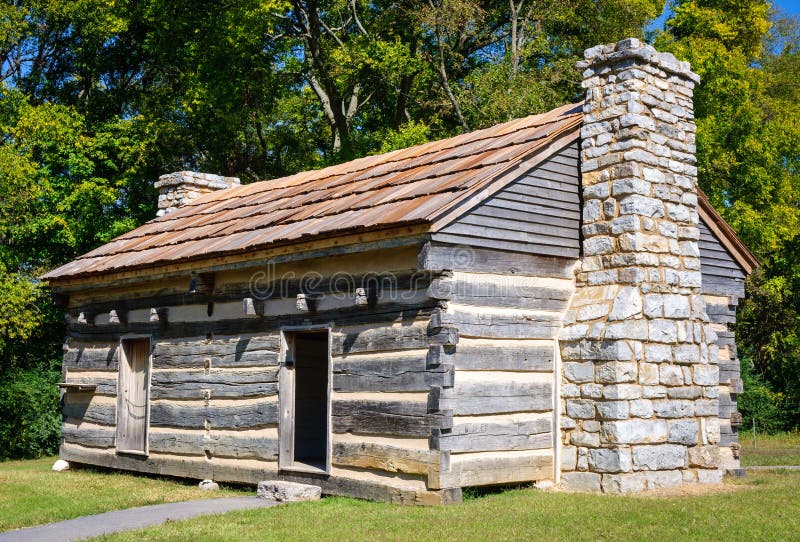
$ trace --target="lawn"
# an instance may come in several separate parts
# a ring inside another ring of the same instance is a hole
[[[774,435],[756,434],[756,444],[754,448],[752,431],[738,433],[741,446],[740,462],[742,466],[762,465],[766,466],[781,465],[800,465],[800,433],[782,433]]]
[[[800,539],[800,472],[760,472],[741,481],[729,482],[721,493],[687,496],[645,496],[627,497],[516,490],[469,499],[462,504],[432,508],[405,507],[340,498],[326,498],[321,501],[209,516],[148,529],[98,538],[104,541],[306,541],[338,540],[391,541],[446,540],[492,542],[506,540],[590,541],[679,540],[787,541]]]
[[[56,458],[51,457],[30,461],[14,461],[0,462],[0,532],[12,529],[68,519],[79,516],[143,505],[230,495],[232,491],[209,492],[200,490],[194,482],[183,482],[165,478],[135,476],[112,471],[87,468],[58,473],[51,471],[51,467]]]

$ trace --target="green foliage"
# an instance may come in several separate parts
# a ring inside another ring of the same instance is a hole
[[[737,396],[737,408],[742,415],[744,429],[751,429],[755,420],[757,431],[773,433],[783,430],[790,425],[790,417],[787,411],[787,396],[783,393],[776,393],[763,380],[759,375],[755,374],[753,365],[749,355],[741,355],[742,376],[744,392]]]
[[[61,420],[59,409],[59,392],[57,386],[60,376],[59,371],[29,369],[6,372],[3,376],[3,384],[0,388],[0,451],[0,460],[12,458],[34,458],[44,454],[53,454],[58,450]]]

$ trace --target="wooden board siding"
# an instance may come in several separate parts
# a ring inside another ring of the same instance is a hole
[[[744,297],[744,280],[746,276],[744,271],[718,239],[714,236],[706,225],[701,221],[699,225],[701,235],[699,243],[701,266],[703,278],[703,293],[714,295],[724,295],[738,297]]]
[[[580,248],[580,221],[578,150],[577,141],[558,152],[513,183],[496,193],[432,236],[433,241],[445,243],[549,256],[578,258]]]
[[[454,344],[434,347],[428,357],[454,365],[454,387],[440,390],[437,399],[438,407],[452,412],[452,429],[434,431],[430,447],[449,452],[449,468],[441,474],[441,483],[449,485],[473,486],[552,479],[554,475],[554,417],[553,406],[556,334],[575,287],[572,272],[576,260],[496,251],[486,248],[460,247],[432,244],[423,250],[420,260],[422,268],[441,270],[430,286],[431,295],[447,302],[446,306],[432,312],[431,329],[451,329],[458,338]]]
[[[734,460],[731,445],[738,446],[738,426],[731,424],[731,419],[737,411],[736,402],[737,393],[741,392],[740,364],[737,353],[733,328],[736,321],[736,312],[739,301],[745,294],[744,284],[745,272],[705,224],[701,221],[699,225],[701,234],[699,246],[700,250],[702,281],[702,289],[706,302],[706,310],[717,337],[716,345],[718,350],[720,373],[720,383],[719,390],[720,444],[723,448],[723,463],[726,468],[737,468],[739,464],[738,460]]]

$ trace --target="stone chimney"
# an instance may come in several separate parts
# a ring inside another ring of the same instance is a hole
[[[235,177],[227,177],[211,174],[188,171],[181,171],[160,176],[158,181],[153,184],[159,191],[157,216],[161,216],[175,210],[181,206],[205,194],[215,191],[240,186],[240,179]]]
[[[561,482],[565,487],[606,492],[632,492],[693,483],[719,482],[718,361],[701,291],[694,126],[692,95],[699,78],[687,64],[634,39],[588,49],[581,67],[586,94],[581,139],[583,259],[576,272],[577,287],[560,338],[562,359],[561,416]]]

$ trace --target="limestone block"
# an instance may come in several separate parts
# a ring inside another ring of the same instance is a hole
[[[638,369],[639,373],[639,383],[645,385],[657,385],[659,382],[659,367],[654,364],[644,363],[639,365]]]
[[[575,419],[593,419],[595,416],[595,408],[594,401],[578,399],[576,400],[567,400],[566,407],[567,415]]]
[[[664,418],[682,418],[695,416],[695,408],[694,401],[686,400],[655,400],[652,405],[657,416]]]
[[[646,472],[647,486],[648,490],[654,490],[681,486],[683,479],[681,471],[674,470],[672,471],[650,471]]]
[[[711,386],[719,384],[719,367],[716,365],[702,365],[698,364],[693,366],[693,379],[695,384],[706,386]]]
[[[633,464],[634,470],[660,470],[681,469],[686,467],[687,455],[686,447],[681,445],[669,444],[657,444],[659,445],[636,446],[632,448]]]
[[[699,438],[699,424],[697,420],[693,419],[685,419],[681,420],[668,421],[668,442],[689,445],[697,445]]]
[[[654,412],[652,406],[652,401],[645,399],[638,399],[630,401],[630,413],[631,417],[646,418],[651,418]]]
[[[638,288],[632,287],[623,287],[619,292],[614,300],[611,312],[608,317],[609,320],[625,320],[641,314],[643,306],[643,301]]]
[[[638,364],[626,362],[610,362],[595,366],[595,380],[600,383],[612,384],[617,383],[621,383],[636,382],[638,377]]]
[[[704,469],[714,469],[719,467],[720,463],[720,456],[719,447],[715,445],[709,445],[705,446],[697,446],[688,448],[689,467],[698,467]]]
[[[626,494],[642,492],[646,489],[647,479],[646,474],[641,472],[636,473],[613,474],[604,474],[602,480],[602,489],[604,493],[621,494]]]
[[[601,436],[604,441],[613,444],[631,444],[662,443],[667,441],[668,434],[666,421],[660,420],[655,420],[634,419],[630,420],[612,421],[603,422],[601,432]]]
[[[611,473],[628,472],[632,471],[631,452],[626,448],[598,448],[589,450],[589,467],[592,472],[607,472]]]
[[[659,382],[664,385],[669,386],[680,386],[684,383],[683,374],[681,367],[668,364],[663,364],[659,366]]]
[[[581,363],[577,362],[567,362],[563,364],[563,373],[565,378],[571,382],[580,383],[592,382],[594,379],[594,364],[591,362],[585,362]]]
[[[672,349],[670,346],[662,344],[647,344],[645,347],[645,361],[656,363],[665,362],[671,362],[673,358]]]
[[[601,419],[611,419],[618,420],[627,419],[629,416],[629,405],[627,401],[609,401],[607,402],[597,402],[596,407],[597,411]]]
[[[698,479],[698,483],[705,484],[717,484],[722,483],[723,477],[723,470],[716,470],[702,469],[697,471]]]
[[[613,385],[607,385],[602,388],[604,398],[611,400],[636,399],[642,397],[642,386],[635,384],[615,384]]]
[[[561,474],[560,487],[566,491],[601,492],[601,475],[597,473],[583,472],[567,472]]]
[[[592,448],[600,447],[600,437],[598,433],[594,433],[582,431],[573,431],[570,435],[570,445]]]
[[[321,488],[317,486],[285,481],[273,481],[260,481],[257,490],[257,495],[259,498],[278,501],[280,502],[318,500],[321,496]]]
[[[576,466],[577,454],[577,449],[573,446],[563,446],[561,452],[561,467],[562,471],[571,471],[575,470]]]

